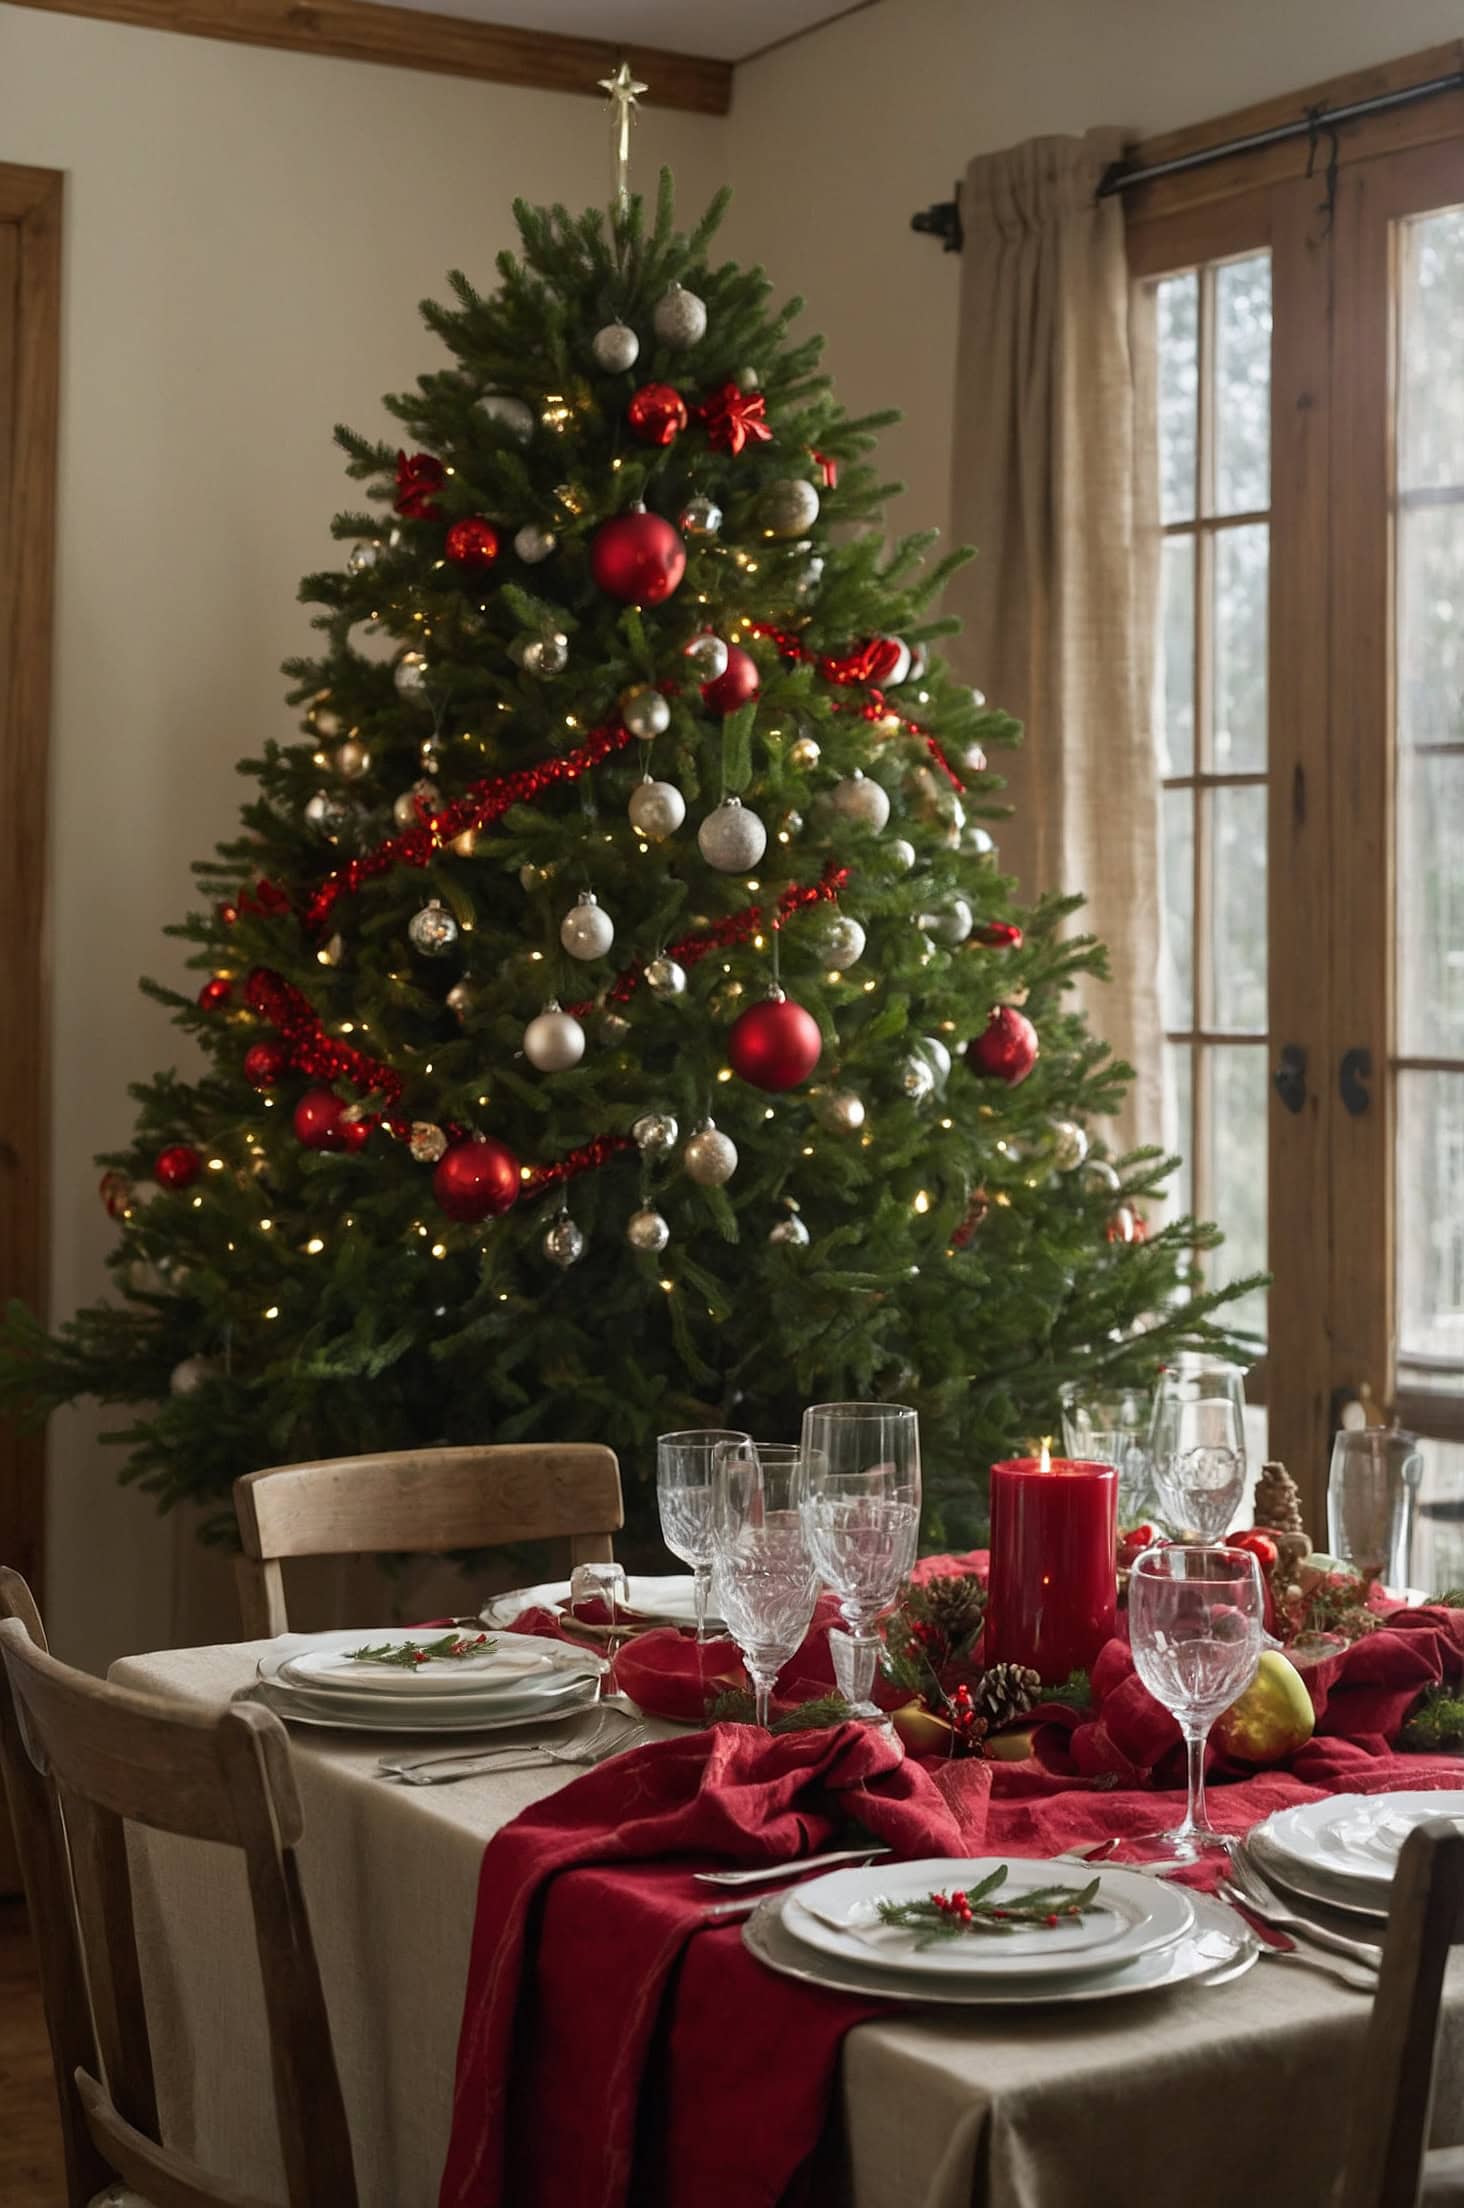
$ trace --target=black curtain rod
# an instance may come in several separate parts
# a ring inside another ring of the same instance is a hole
[[[1097,196],[1103,199],[1158,179],[1196,170],[1232,157],[1304,138],[1319,140],[1335,132],[1343,124],[1464,88],[1464,69],[1330,109],[1320,105],[1287,122],[1148,166],[1116,161],[1100,180]],[[960,251],[964,241],[958,184],[953,198],[917,212],[910,220],[913,231],[939,237],[945,251]]]

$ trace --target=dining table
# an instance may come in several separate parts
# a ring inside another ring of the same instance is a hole
[[[1297,1960],[1263,1961],[1242,1977],[1083,2005],[1056,2000],[1020,2010],[898,2005],[847,2032],[839,2063],[836,2118],[842,2132],[840,2200],[854,2208],[1109,2208],[1182,2202],[1191,2208],[1322,2208],[1340,2167],[1350,2087],[1370,2009],[1370,1997]],[[300,1726],[291,1730],[292,1762],[305,1822],[299,1857],[351,2131],[362,2208],[434,2208],[449,2139],[459,2027],[485,1846],[504,1825],[578,1775],[568,1766],[495,1771],[429,1788],[390,1782],[378,1767],[391,1743],[369,1733]],[[227,1850],[132,1826],[129,1851],[163,2138],[266,2198],[282,2194],[262,2002],[241,1863]],[[252,1692],[260,1659],[285,1642],[234,1643],[127,1656],[111,1667],[114,1682],[203,1710]],[[1464,1949],[1451,1964],[1439,2040],[1434,2144],[1464,2144]],[[758,2112],[745,2096],[726,2105],[728,2151]],[[592,1947],[583,1959],[587,1994],[598,1967]],[[653,1719],[651,1738],[686,1730]]]

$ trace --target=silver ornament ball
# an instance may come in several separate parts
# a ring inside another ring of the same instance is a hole
[[[349,819],[350,808],[344,799],[335,793],[318,789],[306,802],[303,811],[307,825],[331,839],[338,835]]]
[[[1083,1165],[1088,1157],[1089,1142],[1086,1130],[1076,1122],[1056,1118],[1050,1124],[1053,1162],[1059,1171],[1070,1172]]]
[[[456,918],[435,898],[414,915],[408,925],[407,934],[412,947],[422,955],[435,958],[447,955],[459,938],[459,925]]]
[[[429,670],[427,658],[417,651],[409,650],[398,661],[393,673],[394,684],[400,696],[412,702],[424,702]]]
[[[920,914],[917,924],[936,941],[948,946],[955,946],[965,941],[971,933],[974,922],[972,908],[964,897],[955,895],[940,909]]]
[[[464,1021],[473,1008],[474,996],[471,986],[465,981],[459,981],[447,993],[445,1002],[460,1023]]]
[[[665,1217],[653,1208],[645,1207],[631,1215],[626,1228],[626,1239],[632,1248],[642,1252],[655,1253],[664,1250],[670,1239],[670,1229]]]
[[[844,820],[878,831],[883,829],[890,817],[890,799],[882,784],[857,772],[839,781],[829,793],[829,803]]]
[[[821,747],[816,738],[808,734],[801,734],[791,746],[788,754],[791,765],[806,772],[819,762],[821,755]]]
[[[1102,1189],[1107,1193],[1117,1192],[1121,1185],[1120,1176],[1116,1170],[1108,1161],[1090,1156],[1085,1161],[1081,1169],[1084,1182],[1091,1186]]]
[[[902,836],[891,840],[887,847],[888,856],[900,871],[907,872],[913,868],[916,860],[916,853],[912,844]]]
[[[656,335],[665,346],[676,351],[686,350],[698,343],[705,333],[708,319],[706,305],[698,295],[675,283],[658,300],[653,313],[653,323]]]
[[[307,716],[309,724],[318,735],[328,739],[340,736],[345,725],[341,715],[328,702],[328,692],[312,705]]]
[[[193,1355],[183,1360],[173,1368],[169,1379],[170,1393],[179,1396],[191,1395],[217,1375],[217,1367],[212,1359],[200,1355]]]
[[[821,585],[825,569],[825,562],[823,556],[814,556],[807,560],[800,570],[794,584],[795,595],[801,602],[808,602],[816,596]]]
[[[762,494],[757,505],[757,520],[767,536],[777,539],[795,539],[805,535],[817,519],[820,511],[820,497],[814,485],[800,477],[776,479]]]
[[[444,1130],[433,1122],[416,1121],[411,1124],[408,1140],[409,1153],[417,1163],[436,1165],[445,1154],[448,1147],[448,1139]]]
[[[734,1175],[738,1162],[738,1152],[732,1140],[718,1129],[713,1121],[707,1119],[689,1139],[683,1152],[683,1162],[689,1178],[697,1185],[711,1187],[723,1185]]]
[[[786,1218],[776,1223],[769,1232],[767,1240],[773,1244],[791,1247],[803,1247],[808,1245],[810,1238],[809,1231],[801,1217],[795,1213],[790,1213]]]
[[[631,1132],[634,1141],[643,1155],[655,1157],[668,1155],[678,1139],[679,1129],[677,1120],[672,1114],[660,1111],[653,1111],[641,1115],[633,1124]]]
[[[503,393],[490,393],[480,401],[480,410],[489,421],[506,432],[521,443],[526,443],[532,435],[535,427],[535,415],[532,408],[519,398]]]
[[[904,1058],[900,1067],[901,1086],[906,1098],[915,1103],[923,1102],[933,1094],[936,1085],[933,1068],[925,1055],[916,1049]]]
[[[692,638],[683,649],[683,656],[689,664],[698,683],[709,683],[717,680],[726,672],[729,656],[728,646],[722,638],[710,633],[705,633]]]
[[[552,676],[561,673],[568,664],[569,648],[567,634],[556,630],[547,630],[544,634],[527,642],[521,651],[520,662],[526,673],[537,676]]]
[[[614,322],[599,329],[592,340],[592,350],[597,365],[608,373],[623,373],[634,365],[640,353],[640,341],[635,331],[624,323]]]
[[[724,518],[722,510],[709,496],[697,495],[688,501],[679,516],[679,527],[683,535],[711,537],[720,533]]]
[[[646,982],[655,995],[667,999],[683,995],[688,984],[685,969],[675,960],[663,954],[651,960],[645,970]]]
[[[513,541],[514,552],[520,561],[529,565],[537,565],[548,559],[556,549],[557,539],[553,531],[537,523],[527,523],[518,528]]]
[[[720,872],[743,873],[760,862],[767,847],[767,831],[759,816],[742,805],[740,799],[731,796],[703,820],[698,830],[697,840],[700,851],[709,864]]]
[[[839,914],[826,923],[819,944],[819,954],[830,969],[843,972],[858,961],[866,948],[866,933],[862,925],[851,916]]]
[[[981,858],[989,858],[995,853],[996,847],[994,839],[986,828],[978,823],[969,823],[961,833],[959,847],[962,852],[970,856]]]
[[[526,1027],[523,1038],[524,1054],[535,1068],[543,1073],[567,1070],[580,1062],[586,1047],[585,1030],[574,1016],[563,1011],[556,1001],[551,1001]]]
[[[609,950],[614,939],[614,925],[609,915],[599,905],[592,892],[585,891],[563,918],[560,929],[561,944],[571,957],[581,960],[591,960],[604,956]]]
[[[567,1213],[558,1216],[546,1231],[542,1243],[544,1254],[549,1261],[561,1269],[567,1269],[579,1261],[584,1252],[585,1239],[581,1230]]]
[[[951,1053],[943,1041],[937,1037],[928,1035],[921,1038],[917,1047],[929,1063],[938,1084],[943,1084],[950,1074],[952,1063]]]
[[[647,778],[633,792],[628,803],[628,817],[633,828],[649,842],[662,842],[682,826],[685,816],[685,803],[680,791],[672,784]]]
[[[358,575],[368,572],[376,566],[381,556],[382,547],[377,541],[363,540],[352,547],[347,563],[350,573]]]
[[[646,742],[652,741],[669,727],[671,715],[668,700],[652,685],[643,683],[631,687],[621,693],[618,703],[623,725],[633,737]]]
[[[821,1124],[832,1133],[851,1133],[859,1131],[864,1125],[866,1114],[865,1102],[856,1093],[848,1091],[829,1091],[820,1097],[816,1109]]]
[[[631,1030],[631,1023],[622,1015],[607,1007],[602,1007],[596,1015],[596,1028],[598,1039],[607,1046],[615,1047],[627,1037]]]
[[[335,754],[335,767],[344,779],[359,779],[370,771],[371,757],[369,750],[359,739],[352,737],[340,743]]]
[[[439,811],[442,805],[442,793],[436,784],[426,779],[420,779],[408,790],[401,793],[394,802],[393,815],[395,823],[404,830],[420,826],[421,818],[418,808],[418,800],[429,814]]]

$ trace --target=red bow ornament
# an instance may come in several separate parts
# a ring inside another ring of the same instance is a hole
[[[444,465],[433,456],[421,453],[410,455],[399,451],[397,457],[395,510],[401,517],[411,520],[427,520],[440,517],[434,493],[442,488],[445,477]]]
[[[745,393],[733,381],[728,381],[695,408],[696,419],[706,428],[709,443],[735,455],[740,454],[749,440],[765,444],[772,440],[773,432],[765,420],[765,395],[760,392]]]
[[[896,639],[878,637],[870,639],[843,658],[827,655],[819,661],[819,670],[825,680],[838,685],[877,684],[889,676],[900,662],[902,647]]]

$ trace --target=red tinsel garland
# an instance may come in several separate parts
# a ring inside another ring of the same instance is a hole
[[[694,966],[713,951],[751,939],[765,923],[765,907],[754,904],[724,918],[707,930],[667,944],[665,955],[684,967]],[[793,914],[821,901],[835,902],[849,878],[849,870],[830,860],[818,885],[790,884],[783,892],[766,923],[771,932],[779,932]],[[606,1003],[624,1004],[644,983],[644,963],[639,961],[622,971],[604,993]],[[565,1008],[577,1018],[594,1009],[594,999]]]
[[[365,881],[383,876],[400,864],[425,868],[437,851],[468,830],[481,830],[503,816],[513,805],[535,799],[552,786],[577,781],[582,774],[632,742],[630,732],[618,724],[608,724],[592,731],[581,746],[530,768],[519,769],[474,783],[463,796],[416,828],[387,839],[374,850],[329,873],[311,895],[303,910],[307,927],[321,929],[341,895],[353,894]]]
[[[530,1199],[555,1186],[560,1186],[585,1172],[598,1169],[626,1151],[635,1149],[635,1142],[630,1135],[607,1135],[599,1137],[567,1154],[557,1162],[533,1168],[522,1183],[522,1195]]]
[[[320,1080],[347,1079],[361,1094],[378,1091],[389,1108],[399,1102],[403,1087],[402,1077],[388,1065],[327,1034],[309,1002],[298,989],[270,969],[256,967],[247,978],[244,993],[249,1008],[276,1028],[295,1068]]]
[[[772,640],[785,658],[815,666],[825,681],[837,686],[868,685],[866,700],[857,708],[862,718],[872,722],[892,720],[905,732],[921,737],[934,764],[959,794],[966,788],[950,763],[936,737],[916,721],[895,711],[871,678],[888,667],[890,640],[875,638],[845,658],[808,651],[795,633],[769,623],[752,623],[751,633]]]

